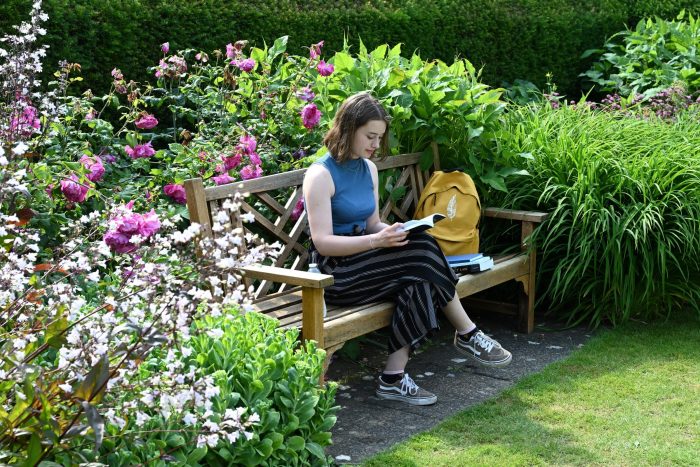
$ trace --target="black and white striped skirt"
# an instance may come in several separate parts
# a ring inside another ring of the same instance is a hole
[[[409,243],[403,247],[381,248],[346,256],[318,257],[319,269],[324,273],[334,275],[335,283],[325,289],[325,300],[331,305],[353,305],[373,302],[382,299],[396,301],[396,309],[393,315],[388,350],[390,354],[408,345],[414,351],[438,326],[437,313],[454,297],[457,278],[435,240],[428,233],[414,233],[409,236]]]

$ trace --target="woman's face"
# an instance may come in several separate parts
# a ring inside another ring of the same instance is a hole
[[[371,120],[357,129],[353,138],[351,149],[353,159],[364,158],[370,158],[379,147],[383,136],[386,130],[386,123],[382,120]]]

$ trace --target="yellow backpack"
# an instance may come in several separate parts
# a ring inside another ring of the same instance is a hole
[[[474,182],[468,174],[457,171],[449,172],[435,171],[426,185],[418,201],[414,218],[419,219],[434,213],[440,213],[447,216],[428,231],[436,239],[445,256],[474,253],[479,253],[479,233],[478,226],[481,214],[481,207],[479,197]]]

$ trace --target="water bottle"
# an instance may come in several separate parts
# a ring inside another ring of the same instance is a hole
[[[321,274],[321,272],[318,267],[317,263],[309,263],[308,268],[308,272],[317,273]],[[323,304],[323,317],[325,318],[327,314],[327,308],[324,299]],[[321,292],[323,297],[323,289]]]

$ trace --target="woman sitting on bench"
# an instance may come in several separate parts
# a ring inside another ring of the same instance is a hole
[[[303,189],[314,251],[320,271],[334,276],[334,284],[325,289],[325,301],[335,305],[353,305],[388,299],[396,302],[388,346],[389,356],[375,392],[379,398],[398,400],[414,405],[429,405],[437,402],[435,395],[417,386],[404,370],[409,358],[409,352],[417,347],[438,327],[437,310],[441,309],[456,329],[454,344],[459,351],[485,366],[504,366],[511,362],[512,355],[497,342],[480,331],[467,315],[456,293],[457,278],[435,240],[426,232],[409,234],[402,230],[402,223],[388,225],[380,221],[378,203],[378,171],[371,159],[378,151],[381,156],[388,155],[388,133],[390,118],[381,104],[368,93],[359,93],[346,99],[337,112],[332,127],[323,140],[329,152],[313,164],[306,172]]]

